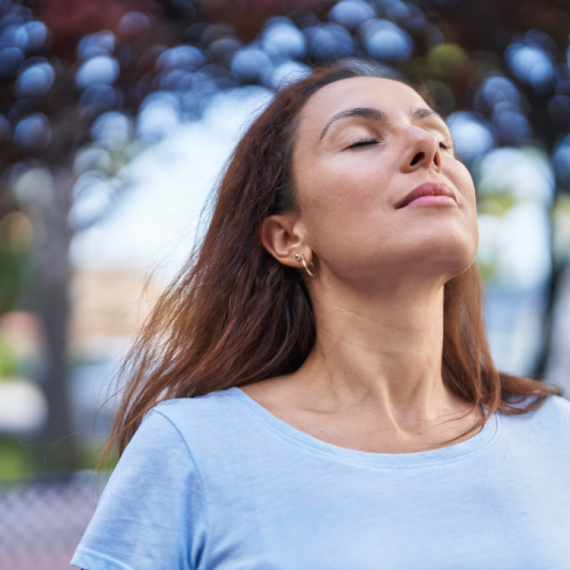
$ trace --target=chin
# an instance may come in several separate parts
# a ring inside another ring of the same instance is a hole
[[[431,239],[426,239],[423,243],[419,251],[417,249],[412,255],[410,261],[411,266],[419,267],[424,267],[428,273],[440,274],[447,280],[462,274],[472,266],[475,261],[478,247],[478,239],[474,240],[472,236],[458,235],[451,235],[443,236],[440,234]]]
[[[450,265],[445,273],[446,275],[446,281],[450,280],[466,272],[475,262],[475,258],[474,257],[467,260],[458,260],[453,264]]]

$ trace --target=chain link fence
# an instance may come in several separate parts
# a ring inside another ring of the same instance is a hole
[[[99,497],[106,481],[102,477],[98,482],[96,473],[90,477],[78,476],[62,479],[53,479],[23,484],[0,486],[0,570],[71,570],[70,559],[95,509]]]

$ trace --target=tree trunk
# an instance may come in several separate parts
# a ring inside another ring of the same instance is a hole
[[[546,303],[540,347],[536,363],[533,370],[532,377],[539,380],[544,380],[547,372],[552,351],[553,351],[554,321],[555,312],[557,308],[557,304],[564,281],[565,264],[557,259],[555,251],[555,234],[556,228],[554,224],[554,218],[556,199],[556,194],[554,200],[549,212],[550,229],[549,250],[551,262],[551,271],[549,277],[546,293]]]
[[[41,384],[47,400],[49,409],[46,429],[41,435],[37,447],[39,463],[38,467],[40,472],[74,472],[78,466],[78,456],[72,432],[68,385],[68,324],[70,313],[70,298],[71,266],[69,255],[69,249],[72,233],[68,220],[71,203],[71,196],[74,179],[70,170],[61,168],[52,172],[55,184],[53,200],[45,209],[43,215],[45,234],[38,254],[38,279],[35,300],[35,310],[43,326],[44,338],[44,360],[41,372]]]

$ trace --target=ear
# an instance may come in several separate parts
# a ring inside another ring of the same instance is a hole
[[[294,212],[290,212],[286,214],[273,215],[266,218],[262,224],[261,231],[261,239],[263,247],[279,262],[286,266],[299,267],[299,261],[295,260],[295,254],[304,254],[309,261],[312,257],[310,248],[306,245],[304,238],[303,225],[299,218],[298,214]]]

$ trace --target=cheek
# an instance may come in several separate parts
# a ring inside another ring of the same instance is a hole
[[[299,202],[301,206],[306,205],[305,212],[308,217],[314,218],[317,223],[326,219],[328,223],[346,224],[360,222],[372,211],[382,205],[383,185],[382,169],[377,164],[372,167],[364,162],[360,164],[345,164],[342,156],[323,164],[315,165],[300,172],[298,179]]]
[[[450,167],[445,169],[444,173],[448,179],[452,182],[458,192],[458,198],[460,201],[460,205],[464,211],[465,215],[476,220],[477,214],[476,194],[473,180],[469,171],[461,162],[456,161]]]
[[[470,173],[463,164],[458,162],[457,167],[449,177],[459,192],[466,225],[468,233],[470,234],[475,254],[479,243],[479,233],[477,211],[476,193],[473,180]]]
[[[340,170],[336,173],[324,172],[318,177],[303,180],[305,185],[299,189],[303,195],[299,202],[302,216],[305,222],[308,240],[312,249],[319,258],[320,262],[326,264],[336,275],[352,275],[359,266],[367,267],[371,264],[385,258],[388,250],[400,247],[396,235],[401,235],[403,228],[395,227],[394,222],[387,213],[381,198],[382,194],[379,182],[371,183],[371,177],[361,172],[348,175]]]
[[[465,201],[474,208],[476,208],[476,197],[473,179],[470,173],[463,163],[455,160],[455,164],[446,173],[449,179],[453,182]]]
[[[363,254],[368,248],[367,241],[376,237],[376,242],[384,243],[386,237],[384,233],[386,226],[370,195],[352,181],[340,178],[317,180],[307,193],[306,208],[300,204],[303,217],[306,221],[309,238],[318,254],[326,259],[333,255],[339,261],[346,254],[353,257],[359,249]]]

